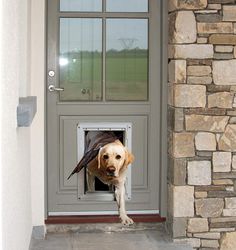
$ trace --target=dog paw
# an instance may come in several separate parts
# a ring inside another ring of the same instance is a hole
[[[123,216],[122,218],[121,216],[121,223],[126,226],[128,226],[134,224],[134,222],[131,218],[127,216]]]

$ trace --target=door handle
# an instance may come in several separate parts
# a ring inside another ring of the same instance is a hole
[[[64,91],[64,88],[55,87],[55,86],[51,84],[51,85],[48,86],[48,89],[50,92],[59,91],[57,92]]]

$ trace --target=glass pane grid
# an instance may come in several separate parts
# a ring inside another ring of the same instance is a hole
[[[149,74],[148,21],[149,17],[134,17],[135,13],[130,17],[117,17],[118,13],[114,13],[113,17],[112,13],[107,17],[95,17],[96,15],[90,18],[85,15],[81,16],[65,17],[60,17],[60,55],[59,59],[60,77],[60,86],[66,90],[60,93],[60,101],[76,101],[110,102],[121,101],[125,102],[136,101],[148,101],[149,91]],[[113,10],[115,7],[119,12],[123,9],[117,9],[117,1],[109,0],[101,0],[101,7]],[[133,1],[124,1],[122,0],[123,4],[129,5]],[[75,2],[82,4],[83,0]],[[146,2],[148,7],[148,0]]]

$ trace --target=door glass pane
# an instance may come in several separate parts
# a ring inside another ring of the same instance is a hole
[[[60,87],[64,87],[64,91],[60,92],[60,100],[65,101],[98,101],[102,99],[102,20],[98,18],[60,18],[60,55],[59,59],[60,77]]]
[[[107,19],[106,28],[107,26],[106,37],[106,100],[125,100],[129,101],[136,100],[147,100],[148,96],[148,19],[117,19]]]
[[[109,12],[148,12],[148,0],[107,0],[106,3],[106,11]]]
[[[90,12],[101,12],[102,10],[102,0],[60,0],[60,11],[67,11],[74,12],[72,11]]]

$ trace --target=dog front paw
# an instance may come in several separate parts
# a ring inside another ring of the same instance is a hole
[[[134,222],[131,218],[126,215],[121,217],[120,216],[121,222],[123,225],[128,226],[134,224]]]

